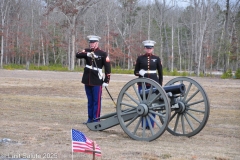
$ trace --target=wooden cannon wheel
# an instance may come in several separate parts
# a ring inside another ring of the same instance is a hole
[[[170,118],[171,111],[170,104],[169,100],[166,93],[163,89],[158,83],[153,80],[146,78],[138,78],[130,81],[122,88],[118,96],[117,103],[117,107],[116,109],[119,123],[122,128],[127,135],[132,138],[136,140],[145,141],[151,141],[156,139],[162,135],[167,128]],[[123,117],[128,115],[130,115],[131,118],[126,121]],[[142,91],[138,90],[138,84],[142,85]],[[154,92],[157,90],[159,92]],[[153,126],[150,124],[153,123]]]
[[[172,134],[178,136],[185,136],[189,137],[193,136],[197,134],[203,129],[207,122],[209,116],[210,110],[210,104],[206,93],[199,83],[198,83],[194,80],[190,78],[184,77],[178,77],[169,81],[165,86],[177,84],[184,84],[186,88],[185,94],[181,95],[182,96],[177,97],[177,105],[173,105],[171,106],[172,110],[170,121],[167,130]]]

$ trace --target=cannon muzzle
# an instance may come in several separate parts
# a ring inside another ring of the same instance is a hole
[[[177,84],[179,85],[174,85],[164,86],[163,89],[164,89],[166,93],[170,92],[174,95],[177,94],[181,94],[185,93],[185,89],[186,91],[185,86],[184,84]]]

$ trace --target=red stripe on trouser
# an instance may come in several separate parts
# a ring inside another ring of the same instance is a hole
[[[100,86],[98,94],[98,104],[97,113],[96,117],[100,117],[101,105],[101,96],[102,90],[102,86]]]

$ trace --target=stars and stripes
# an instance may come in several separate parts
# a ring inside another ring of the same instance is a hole
[[[77,130],[73,129],[72,128],[71,134],[72,132],[72,152],[82,152],[86,153],[91,154],[95,153],[96,156],[101,156],[101,152],[100,148],[96,143],[89,139],[81,132]]]

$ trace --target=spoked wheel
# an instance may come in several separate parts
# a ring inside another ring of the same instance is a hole
[[[161,86],[156,82],[150,79],[146,78],[138,78],[130,81],[123,87],[119,94],[117,101],[117,114],[120,125],[126,134],[130,137],[136,140],[143,141],[151,141],[157,138],[162,135],[167,128],[171,112],[169,100],[165,92]],[[127,120],[123,118],[129,115],[133,116]],[[138,90],[138,84],[142,85],[142,90]],[[161,119],[165,119],[162,122]]]
[[[185,77],[178,77],[169,81],[165,86],[176,84],[181,84],[181,83],[185,85],[186,90],[185,94],[181,95],[182,96],[177,97],[177,104],[172,106],[171,105],[172,111],[170,120],[167,131],[168,130],[171,134],[178,136],[185,136],[189,137],[193,136],[197,134],[203,129],[207,122],[210,112],[210,104],[206,93],[199,83],[198,84],[195,80]]]

